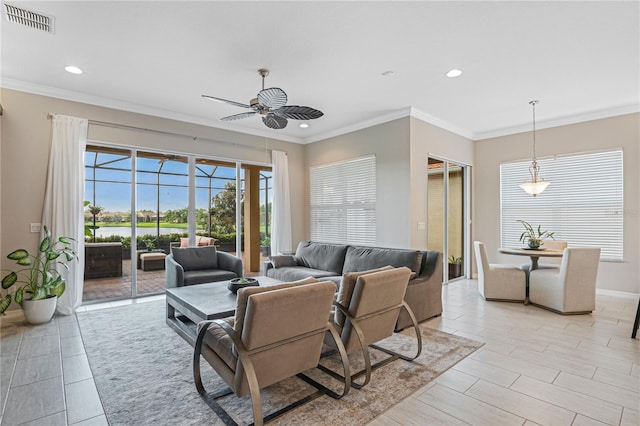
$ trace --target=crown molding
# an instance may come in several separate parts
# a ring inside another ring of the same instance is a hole
[[[617,116],[640,112],[640,104],[633,104],[624,106],[594,111],[568,116],[542,121],[536,121],[536,130],[556,127]],[[491,138],[504,136],[531,131],[531,124],[515,126],[490,131],[477,133],[473,141],[478,141]]]
[[[456,134],[467,138],[473,140],[475,139],[476,134],[473,132],[450,123],[432,116],[423,111],[413,107],[410,107],[410,115],[415,118],[433,125]]]
[[[128,102],[81,93],[14,79],[6,78],[2,78],[0,82],[0,87],[34,94],[109,108],[135,113],[185,122],[241,133],[249,134],[254,136],[265,137],[299,144],[304,143],[303,139],[278,134],[276,138],[272,132],[253,129],[244,129],[240,132],[235,126],[229,125],[223,122],[216,122],[214,126],[210,120],[199,117]]]

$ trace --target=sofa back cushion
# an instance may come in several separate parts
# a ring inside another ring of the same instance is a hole
[[[342,275],[342,272],[347,246],[338,244],[323,243],[308,241],[301,241],[298,246],[295,255],[298,265],[320,270],[333,272],[336,275]]]
[[[408,267],[412,272],[419,273],[421,268],[422,260],[423,255],[421,251],[415,250],[358,246],[349,246],[346,253],[342,274],[373,269],[389,265],[397,268],[402,267]]]
[[[218,269],[217,255],[215,246],[204,246],[200,247],[190,247],[182,248],[176,247],[172,248],[173,259],[182,266],[185,271],[193,270],[214,269]]]

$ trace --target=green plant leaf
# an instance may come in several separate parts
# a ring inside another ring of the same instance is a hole
[[[63,279],[56,286],[51,288],[49,292],[49,293],[58,297],[62,297],[61,296],[64,292],[66,288],[66,285]]]
[[[41,300],[46,299],[47,295],[47,290],[43,287],[37,287],[35,292],[34,292],[31,300]]]
[[[0,314],[5,314],[3,313],[7,310],[11,303],[11,295],[6,295],[2,300],[0,303]]]
[[[50,248],[51,246],[49,237],[45,237],[41,242],[39,247],[39,251],[42,252],[47,252]]]
[[[23,288],[19,288],[16,292],[14,296],[14,300],[19,304],[22,304],[23,298]]]
[[[2,287],[3,289],[7,289],[9,288],[17,282],[18,278],[18,276],[16,272],[11,272],[2,279]]]
[[[25,266],[29,266],[33,263],[32,262],[30,258],[24,258],[22,259],[21,259],[16,262],[18,265]]]
[[[29,252],[23,249],[19,249],[12,252],[8,255],[7,256],[8,259],[17,261],[25,258],[29,258]]]
[[[67,252],[65,252],[65,256],[67,261],[72,261],[74,257],[73,256],[73,255]]]
[[[69,239],[65,237],[59,237],[58,241],[64,244],[70,245],[69,244],[71,243]]]
[[[56,251],[52,250],[50,250],[46,252],[46,256],[47,260],[53,260],[59,257],[60,255],[60,253]]]

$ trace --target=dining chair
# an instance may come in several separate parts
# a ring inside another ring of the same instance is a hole
[[[350,387],[350,376],[346,353],[335,328],[328,320],[335,293],[335,284],[331,282],[305,282],[317,280],[311,278],[307,281],[281,284],[267,287],[251,287],[239,289],[235,317],[217,320],[203,321],[198,324],[199,329],[193,354],[193,374],[197,391],[222,420],[230,417],[216,400],[233,393],[239,397],[250,395],[255,425],[263,425],[263,417],[260,390],[285,379],[296,375],[318,389],[317,396],[326,395],[338,399],[347,394]],[[340,354],[344,373],[347,378],[341,395],[301,374],[302,372],[317,366],[322,352],[323,343],[327,332],[334,340]],[[214,394],[207,393],[202,382],[200,371],[201,357],[205,359],[229,388]],[[268,416],[268,420],[313,399],[313,397],[306,397]]]
[[[485,300],[494,301],[500,301],[521,302],[525,300],[526,296],[526,273],[518,265],[489,263],[485,245],[479,241],[474,241],[474,248],[478,270],[478,288],[480,293]]]
[[[530,272],[529,285],[529,297],[532,304],[563,314],[579,314],[590,313],[595,309],[596,287],[596,281],[600,255],[600,248],[582,248],[574,247],[564,249],[561,265],[559,269],[539,269]]]
[[[561,251],[568,247],[568,241],[549,240],[545,240],[541,248],[550,250]],[[538,269],[559,269],[561,262],[561,258],[543,257],[544,261],[538,264]],[[524,264],[520,267],[527,273],[529,272],[531,267],[531,262]]]

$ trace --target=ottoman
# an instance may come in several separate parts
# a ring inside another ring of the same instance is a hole
[[[144,271],[161,270],[165,270],[165,262],[166,254],[157,252],[152,252],[150,253],[143,253],[140,255],[141,263],[141,269]]]

